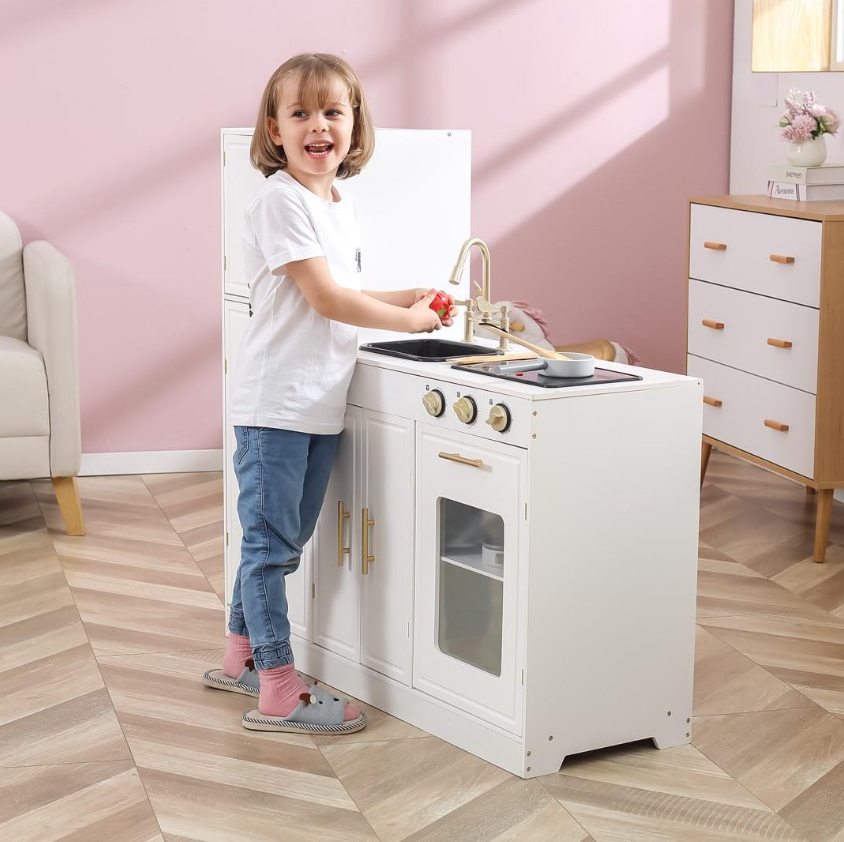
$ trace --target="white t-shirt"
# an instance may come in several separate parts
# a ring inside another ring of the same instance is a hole
[[[230,420],[235,425],[269,427],[318,434],[335,434],[343,430],[347,392],[355,365],[358,342],[357,327],[322,317],[307,301],[294,280],[282,271],[288,262],[324,256],[334,280],[339,286],[357,290],[361,289],[360,240],[356,213],[350,196],[334,187],[339,202],[321,199],[282,170],[268,177],[264,187],[246,210],[243,241],[245,275],[250,287],[250,300],[253,311],[233,378]]]

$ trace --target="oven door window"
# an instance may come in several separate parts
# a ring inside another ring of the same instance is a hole
[[[500,516],[442,496],[438,501],[439,551],[437,646],[445,654],[497,676],[501,676],[504,572],[506,561],[504,554],[504,522]]]

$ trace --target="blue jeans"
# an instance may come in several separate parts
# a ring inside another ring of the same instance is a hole
[[[293,663],[284,577],[298,568],[303,547],[313,534],[324,499],[340,435],[315,435],[279,429],[235,426],[237,449],[234,456],[234,466],[239,486],[238,513],[243,531],[242,551],[230,608],[229,631],[250,638],[255,666],[261,670]]]

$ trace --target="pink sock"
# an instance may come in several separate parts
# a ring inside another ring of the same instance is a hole
[[[245,668],[245,664],[246,660],[252,657],[251,647],[249,638],[238,635],[230,632],[227,648],[223,658],[222,665],[223,672],[228,676],[234,678],[239,678]]]
[[[265,715],[284,717],[288,716],[301,701],[300,696],[310,692],[308,687],[302,680],[295,668],[294,663],[260,671],[260,692],[258,706],[258,710]],[[356,720],[360,715],[360,710],[349,702],[344,710],[344,721]]]

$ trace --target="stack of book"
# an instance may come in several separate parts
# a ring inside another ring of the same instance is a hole
[[[770,167],[768,171],[768,181],[767,196],[797,201],[836,200],[844,200],[844,164],[824,164],[816,167],[799,167],[787,165]]]

